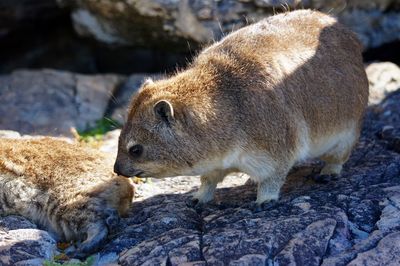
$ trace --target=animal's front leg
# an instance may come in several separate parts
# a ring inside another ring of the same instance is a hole
[[[290,168],[291,167],[283,167],[282,166],[275,168],[269,168],[268,171],[259,171],[261,172],[268,173],[263,176],[256,177],[255,180],[257,180],[258,185],[257,192],[257,198],[255,202],[255,209],[258,210],[264,209],[263,207],[270,203],[277,201],[279,198],[281,188],[283,185]]]
[[[199,204],[203,204],[209,202],[214,199],[215,190],[217,186],[218,183],[223,181],[224,177],[232,171],[228,170],[215,170],[213,171],[201,176],[201,185],[199,189],[195,194],[192,199],[197,202]]]

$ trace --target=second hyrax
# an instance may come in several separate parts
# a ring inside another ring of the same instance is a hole
[[[216,185],[229,173],[238,171],[249,174],[258,185],[257,204],[278,199],[280,190],[291,167],[297,162],[310,158],[319,158],[326,162],[321,174],[339,174],[359,136],[362,119],[368,96],[368,83],[363,65],[361,53],[362,48],[355,35],[330,16],[314,11],[302,10],[274,16],[236,31],[202,51],[187,69],[169,78],[154,82],[150,80],[144,83],[140,91],[132,100],[127,122],[120,135],[118,156],[114,168],[116,173],[127,176],[142,176],[161,177],[183,175],[201,175],[201,187],[194,196],[201,204],[212,200]]]
[[[132,201],[134,192],[132,184],[129,179],[119,177],[112,173],[112,161],[101,152],[76,144],[70,144],[64,141],[49,138],[31,139],[6,139],[0,138],[0,216],[15,214],[24,216],[46,229],[57,235],[59,240],[64,241],[76,240],[81,241],[76,251],[69,254],[78,257],[84,257],[98,250],[106,242],[109,232],[118,225],[119,215],[125,215]]]

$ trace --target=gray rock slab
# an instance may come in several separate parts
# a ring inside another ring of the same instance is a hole
[[[24,229],[37,229],[36,225],[25,218],[20,216],[14,215],[10,215],[5,217],[0,217],[0,229],[7,230],[7,231],[11,230]]]
[[[1,100],[0,111],[0,129],[9,130],[15,130],[23,134],[46,135],[71,135],[70,128],[73,127],[82,130],[89,126],[93,125],[95,121],[101,119],[104,115],[110,99],[123,79],[122,77],[115,75],[80,75],[67,72],[51,70],[30,71],[24,70],[16,71],[9,75],[4,75],[0,76],[0,96]]]
[[[348,264],[350,266],[354,266],[363,265],[367,266],[372,265],[388,265],[393,266],[400,265],[400,232],[395,232],[386,236],[379,241],[376,247],[365,252],[358,254],[357,257]]]

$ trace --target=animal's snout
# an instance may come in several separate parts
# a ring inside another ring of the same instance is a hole
[[[119,161],[116,161],[114,165],[114,171],[117,175],[128,176],[126,173],[126,171],[124,171],[124,169],[122,165]]]
[[[120,162],[117,159],[114,165],[114,172],[118,175],[124,176],[127,177],[140,176],[143,172],[142,170],[136,169],[125,164]]]

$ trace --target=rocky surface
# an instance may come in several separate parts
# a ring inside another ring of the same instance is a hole
[[[8,266],[15,265],[25,265],[38,266],[43,265],[43,260],[51,260],[56,253],[56,241],[46,231],[40,230],[33,224],[24,218],[17,216],[7,216],[9,217],[0,218],[0,265]]]
[[[76,31],[81,35],[91,37],[101,42],[112,44],[148,46],[173,49],[188,50],[191,45],[197,46],[201,44],[220,39],[223,35],[250,23],[284,10],[291,10],[301,8],[311,8],[337,15],[341,21],[354,30],[358,35],[366,48],[374,47],[400,38],[400,15],[399,10],[400,0],[348,1],[338,0],[329,1],[311,0],[312,1],[292,0],[273,1],[265,0],[219,1],[208,0],[202,1],[184,1],[136,0],[98,1],[83,0],[67,1],[62,0],[57,2],[62,6],[70,6],[73,10],[71,17]]]

